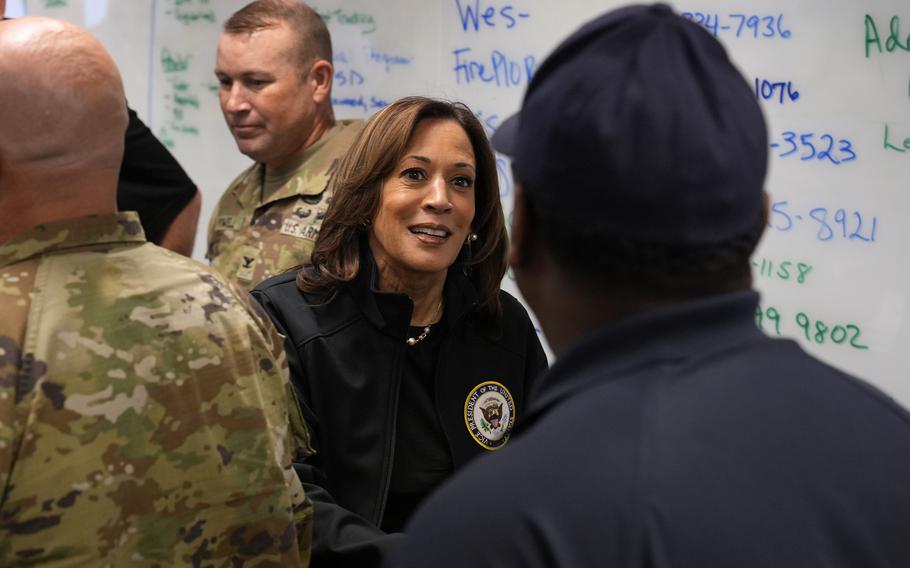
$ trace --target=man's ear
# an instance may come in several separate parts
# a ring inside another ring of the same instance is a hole
[[[522,268],[528,265],[533,255],[534,243],[536,239],[534,223],[523,187],[516,181],[514,189],[514,197],[510,231],[511,241],[508,261],[513,270]]]
[[[320,59],[314,62],[311,68],[307,80],[310,82],[313,89],[313,99],[316,104],[320,104],[326,102],[329,98],[331,94],[334,72],[333,66],[329,61]]]
[[[771,200],[770,196],[767,191],[763,191],[763,224],[767,226],[770,216],[770,210]]]

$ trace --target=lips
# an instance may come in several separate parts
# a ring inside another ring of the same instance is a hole
[[[409,226],[409,231],[419,237],[426,239],[430,239],[438,241],[443,241],[449,237],[452,233],[451,229],[443,225],[431,224],[421,224],[417,225]]]
[[[258,125],[232,125],[232,129],[235,134],[241,137],[248,136],[252,135],[258,132],[262,127]]]

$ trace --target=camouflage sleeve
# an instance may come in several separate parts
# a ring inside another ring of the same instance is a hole
[[[270,369],[260,367],[263,373],[262,381],[272,381],[282,385],[284,414],[277,418],[278,422],[272,426],[284,440],[277,458],[282,465],[287,485],[290,489],[301,559],[309,559],[312,544],[313,520],[313,507],[305,492],[300,480],[294,470],[294,461],[298,456],[309,455],[313,453],[310,440],[310,433],[290,384],[288,362],[284,348],[284,337],[280,334],[259,305],[248,292],[232,282],[228,283],[236,297],[240,299],[265,341],[261,361],[274,361],[274,367]]]
[[[249,291],[243,289],[235,283],[229,283],[236,294],[243,299],[252,316],[271,345],[271,352],[276,361],[280,361],[283,376],[282,381],[287,398],[290,430],[289,443],[291,456],[311,456],[314,452],[311,442],[311,431],[304,417],[298,401],[294,393],[289,377],[288,359],[285,350],[285,337],[281,334],[260,305],[251,295]]]

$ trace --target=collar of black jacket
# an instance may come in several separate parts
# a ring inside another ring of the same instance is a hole
[[[533,401],[527,415],[529,419],[545,413],[548,408],[577,393],[593,387],[649,362],[662,361],[668,362],[706,356],[750,342],[762,340],[766,337],[757,327],[755,317],[759,296],[754,290],[747,290],[677,303],[614,322],[585,337],[570,347],[547,372],[535,382],[535,391],[529,399]]]
[[[360,269],[347,288],[364,315],[373,325],[384,332],[397,338],[407,337],[413,306],[411,299],[405,293],[387,293],[378,291],[378,269],[369,246],[365,238],[360,240]],[[477,292],[469,278],[457,263],[448,269],[444,291],[445,324],[449,327],[472,312],[478,300]]]

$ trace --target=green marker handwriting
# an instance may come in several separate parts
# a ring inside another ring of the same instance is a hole
[[[883,46],[881,37],[874,19],[866,13],[865,18],[865,55],[868,59],[873,45],[880,55],[883,53],[883,48],[888,54],[899,50],[910,54],[910,33],[903,37],[900,27],[900,17],[895,15],[890,19],[889,24],[888,33]]]
[[[889,131],[889,126],[886,122],[884,126],[884,133],[883,148],[886,150],[902,153],[906,153],[910,148],[910,136],[904,137],[902,141],[900,137],[894,138]]]
[[[810,264],[803,262],[797,262],[788,260],[778,261],[766,258],[752,258],[751,263],[752,267],[757,271],[757,275],[764,277],[794,282],[798,284],[803,284],[813,268]]]
[[[186,25],[192,24],[198,21],[204,21],[212,24],[216,23],[215,11],[210,5],[210,0],[174,0],[174,9],[164,12]]]
[[[172,54],[168,48],[162,48],[161,57],[161,61],[162,67],[165,73],[170,73],[186,71],[189,66],[189,62],[191,55]]]
[[[803,331],[802,335],[807,342],[822,345],[845,345],[858,350],[868,350],[869,348],[861,338],[862,332],[859,326],[851,323],[831,326],[827,323],[819,319],[814,319],[805,312],[801,311],[796,313],[792,321]],[[783,324],[788,321],[777,308],[770,306],[764,309],[759,305],[755,314],[757,327],[767,333],[778,336],[782,335]]]
[[[341,9],[337,9],[329,11],[313,7],[327,25],[333,22],[337,24],[353,26],[359,26],[364,28],[360,33],[364,35],[372,33],[376,30],[376,24],[374,16],[370,14],[359,12],[347,12]]]

